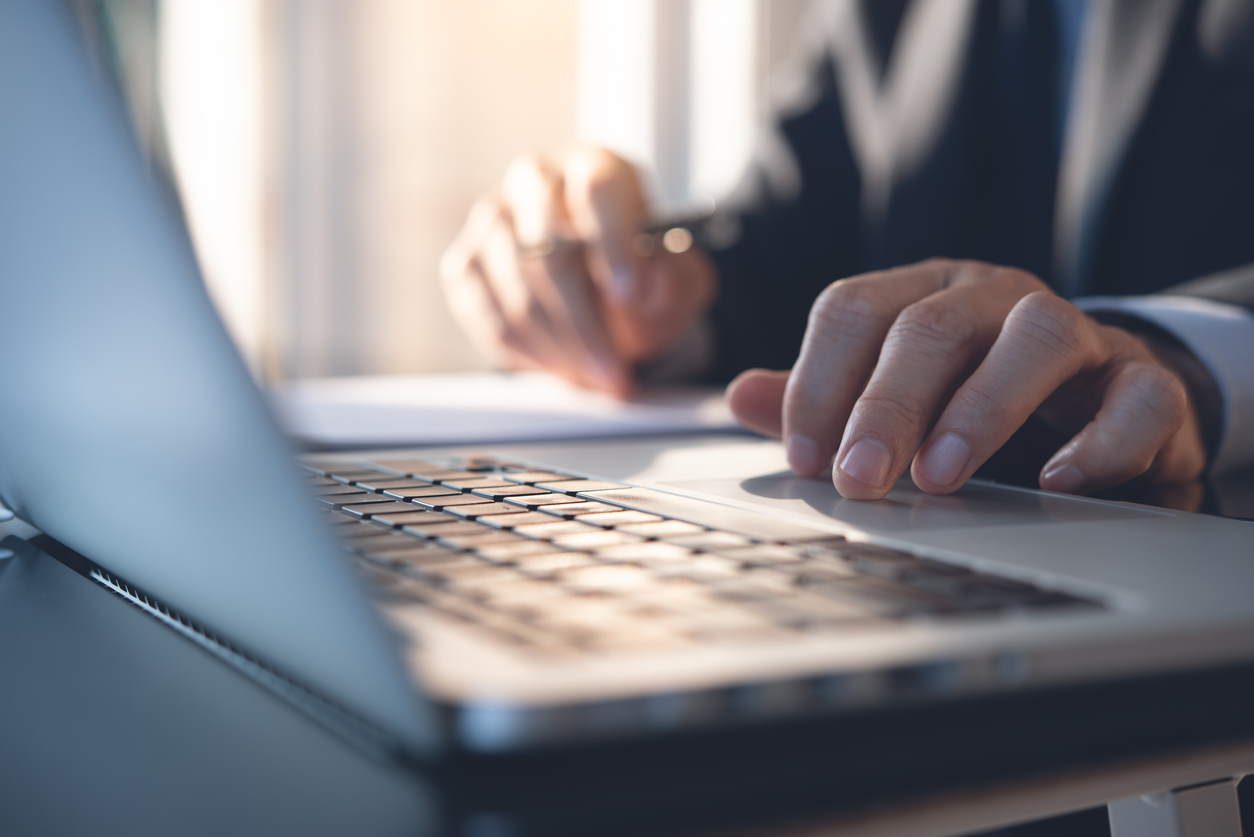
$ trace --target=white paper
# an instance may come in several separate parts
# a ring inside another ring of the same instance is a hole
[[[575,388],[541,374],[487,374],[370,376],[312,379],[290,383],[270,393],[279,419],[291,436],[320,447],[348,447],[535,441],[725,430],[736,426],[719,389],[704,387],[665,387],[646,390],[628,402]]]

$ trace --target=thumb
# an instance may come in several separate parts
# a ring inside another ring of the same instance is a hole
[[[587,252],[591,276],[613,301],[620,304],[635,303],[641,284],[642,257],[635,250],[635,239],[646,223],[647,208],[640,181],[633,166],[622,158],[604,149],[591,149],[575,153],[567,163],[564,177],[567,209],[576,234],[590,245]]]
[[[790,372],[753,369],[741,374],[729,384],[726,394],[732,413],[739,422],[750,429],[768,436],[779,437],[782,433],[782,407],[785,389]]]

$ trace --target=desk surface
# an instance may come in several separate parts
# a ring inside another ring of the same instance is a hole
[[[328,733],[173,632],[45,555],[24,555],[0,564],[0,659],[5,675],[0,692],[0,834],[290,833],[433,834],[441,825],[442,798],[415,773],[382,763]],[[1254,743],[1174,753],[1169,757],[921,799],[901,800],[888,811],[865,811],[782,830],[778,825],[759,833],[775,834],[961,832],[1087,807],[1111,798],[1158,791],[1254,769]]]

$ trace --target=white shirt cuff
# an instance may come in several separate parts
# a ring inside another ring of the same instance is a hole
[[[1216,380],[1222,400],[1220,436],[1211,470],[1215,472],[1237,469],[1254,463],[1254,316],[1242,307],[1200,298],[1170,295],[1147,295],[1128,297],[1090,297],[1074,300],[1078,307],[1089,313],[1111,312],[1135,316],[1163,329],[1181,342],[1207,367]]]

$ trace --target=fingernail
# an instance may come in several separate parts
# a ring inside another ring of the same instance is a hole
[[[1068,461],[1047,465],[1041,476],[1041,487],[1047,490],[1069,493],[1075,492],[1085,484],[1085,477],[1082,471]]]
[[[840,464],[840,470],[851,478],[868,486],[881,486],[886,478],[891,462],[891,454],[888,448],[880,441],[871,437],[865,437],[855,442],[849,449]]]
[[[799,475],[806,476],[811,476],[818,472],[822,465],[820,461],[817,444],[811,439],[802,435],[793,434],[788,437],[787,444],[787,457],[790,468]]]
[[[955,433],[944,433],[923,452],[920,461],[920,469],[924,478],[937,486],[948,486],[955,482],[966,468],[971,458],[971,449],[967,442]]]

